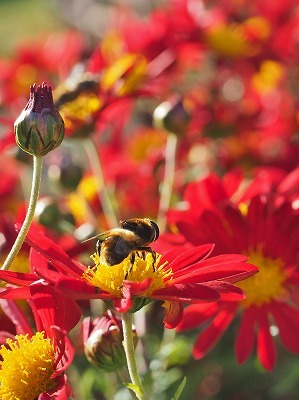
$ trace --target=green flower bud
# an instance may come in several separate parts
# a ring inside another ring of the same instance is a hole
[[[89,318],[85,318],[83,322],[83,329],[84,351],[89,362],[97,366],[101,369],[107,372],[111,372],[121,368],[126,365],[126,357],[123,345],[123,333],[120,319],[109,310],[108,313],[104,313],[103,318],[95,318],[92,322]],[[137,337],[135,327],[133,330],[135,345],[137,344]]]
[[[30,98],[25,108],[15,122],[14,127],[16,142],[19,147],[24,151],[34,156],[43,156],[60,145],[64,137],[64,122],[53,102],[52,91],[51,87],[43,83],[36,88],[35,84],[30,87]]]

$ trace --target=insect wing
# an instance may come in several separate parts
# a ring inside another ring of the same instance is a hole
[[[135,242],[127,240],[121,236],[119,236],[116,241],[115,244],[114,250],[115,254],[120,255],[129,255],[129,254],[135,247]]]
[[[81,242],[82,243],[96,239],[100,240],[101,241],[102,241],[110,235],[113,230],[108,230],[92,237],[86,239]]]

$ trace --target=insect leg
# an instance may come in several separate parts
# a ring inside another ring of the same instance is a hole
[[[153,269],[154,273],[156,271],[155,267],[156,259],[156,253],[157,252],[153,251],[151,247],[140,247],[137,249],[142,251],[142,257],[144,260],[146,256],[146,252],[150,253],[152,256],[153,260],[152,267],[153,265]]]
[[[135,252],[131,252],[130,257],[130,263],[131,265],[129,269],[126,273],[124,278],[125,280],[129,277],[128,276],[132,270],[135,260]]]

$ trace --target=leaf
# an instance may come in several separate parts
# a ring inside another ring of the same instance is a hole
[[[178,400],[186,384],[187,379],[186,376],[185,376],[182,381],[177,390],[173,398],[171,399],[174,400]]]
[[[139,400],[140,399],[142,398],[142,394],[140,388],[138,386],[131,383],[127,383],[129,384],[124,384],[124,386],[131,390],[135,393]]]

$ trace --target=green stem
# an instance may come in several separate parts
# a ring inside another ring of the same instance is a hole
[[[107,188],[105,184],[102,167],[98,152],[92,140],[88,139],[84,139],[83,143],[90,165],[94,178],[96,181],[96,188],[100,203],[109,228],[115,228],[118,224],[118,220],[109,194]]]
[[[165,167],[164,178],[161,189],[160,194],[160,201],[158,214],[157,219],[157,223],[161,232],[164,232],[166,227],[166,214],[169,208],[175,175],[176,147],[177,149],[177,137],[173,132],[168,132],[168,134],[165,152]]]
[[[141,381],[137,365],[135,354],[133,338],[132,326],[132,322],[133,318],[131,313],[122,313],[122,323],[124,339],[124,348],[126,355],[127,360],[127,364],[131,380],[133,384],[139,388],[139,393],[136,394],[139,400],[147,400],[149,399]]]
[[[21,248],[31,224],[33,219],[39,195],[40,186],[43,162],[43,158],[34,156],[33,161],[33,178],[31,191],[29,203],[27,213],[25,219],[17,237],[14,244],[9,253],[3,265],[2,266],[1,270],[8,270]]]

